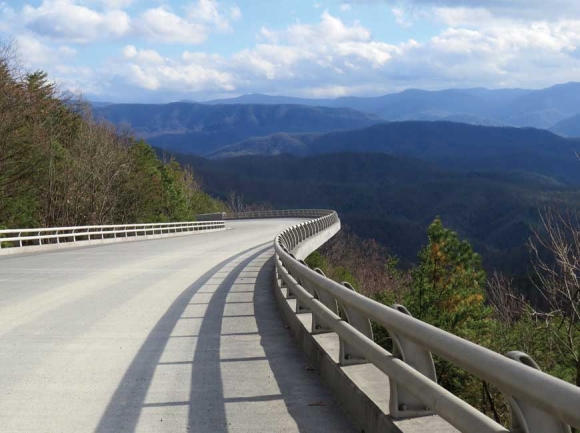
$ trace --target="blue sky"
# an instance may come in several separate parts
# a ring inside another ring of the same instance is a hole
[[[165,102],[184,99],[201,100],[251,93],[261,93],[308,97],[372,96],[413,88],[434,89],[483,86],[492,88],[513,87],[540,88],[567,81],[580,81],[580,2],[576,0],[372,0],[280,0],[4,0],[0,0],[0,38],[13,41],[19,50],[22,64],[29,69],[44,69],[65,89],[80,93],[94,101]]]

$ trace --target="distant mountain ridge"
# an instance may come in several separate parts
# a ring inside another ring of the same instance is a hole
[[[576,151],[580,150],[580,142],[563,138],[548,131],[532,128],[488,127],[448,122],[429,122],[409,121],[377,124],[363,129],[331,132],[322,134],[282,135],[249,139],[224,148],[210,156],[216,158],[256,155],[265,156],[285,153],[301,156],[328,154],[339,152],[376,152],[423,159],[449,169],[464,171],[481,170],[516,170],[541,174],[566,182],[580,184],[580,164],[575,157]]]
[[[565,137],[580,137],[580,114],[579,114],[563,120],[554,125],[550,130],[550,131]]]
[[[373,97],[342,97],[335,99],[313,99],[263,95],[256,94],[205,102],[207,104],[255,103],[262,104],[298,104],[302,105],[350,108],[379,116],[388,121],[417,120],[456,120],[459,115],[464,123],[488,125],[528,126],[547,129],[560,121],[580,113],[580,83],[571,82],[539,90],[519,89],[493,89],[475,88],[432,91],[409,89],[402,92]]]
[[[289,133],[324,132],[365,127],[383,121],[376,116],[347,108],[339,108],[292,105],[245,105],[241,104],[221,105],[211,105],[183,102],[160,105],[150,104],[117,104],[94,108],[95,115],[106,119],[118,125],[129,125],[137,136],[144,138],[153,145],[174,152],[190,153],[202,155],[216,150],[224,146],[255,136],[265,136],[281,132]]]

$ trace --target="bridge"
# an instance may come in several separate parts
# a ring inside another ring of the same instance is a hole
[[[522,352],[500,355],[412,318],[402,305],[387,307],[358,294],[348,285],[331,281],[318,269],[309,269],[302,260],[340,230],[340,220],[334,211],[302,210],[216,215],[203,222],[3,230],[0,251],[0,432],[457,432],[485,432],[564,433],[580,427],[580,389],[541,372],[532,360]],[[432,354],[443,358],[501,390],[511,408],[511,425],[501,426],[438,385]],[[385,327],[393,341],[392,354],[373,342],[371,321]]]

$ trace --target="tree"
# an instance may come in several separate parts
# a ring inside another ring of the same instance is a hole
[[[486,307],[484,291],[486,280],[479,255],[475,253],[468,241],[459,241],[458,234],[444,227],[438,216],[429,227],[427,233],[429,242],[418,254],[419,263],[412,273],[412,289],[406,299],[407,306],[414,316],[447,331],[469,338],[471,329],[479,327],[481,322],[490,315],[490,309]]]
[[[533,315],[540,320],[553,339],[557,350],[561,358],[561,365],[564,370],[555,374],[580,386],[580,224],[578,212],[572,211],[561,213],[553,209],[548,209],[541,214],[541,228],[535,231],[530,243],[536,279],[536,287],[544,302],[533,310]]]
[[[487,345],[490,330],[491,310],[486,304],[484,291],[486,280],[479,255],[475,253],[468,241],[461,241],[455,232],[443,226],[441,219],[437,217],[427,229],[428,243],[418,254],[418,265],[413,269],[411,289],[404,298],[404,304],[415,317],[439,328],[479,344]],[[438,357],[434,357],[439,383],[454,394],[459,395],[474,406],[484,408],[487,385],[454,365]]]

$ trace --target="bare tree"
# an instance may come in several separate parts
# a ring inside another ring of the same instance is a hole
[[[519,320],[528,309],[528,305],[524,297],[514,286],[514,281],[502,274],[496,271],[492,275],[491,279],[487,281],[486,292],[488,301],[492,307],[495,315],[497,319],[506,324],[512,324]]]
[[[246,204],[245,206],[243,195],[239,195],[233,190],[228,193],[227,200],[227,204],[230,210],[235,213],[242,212],[246,211]]]
[[[575,384],[580,387],[580,225],[579,216],[576,211],[559,212],[553,209],[548,209],[541,213],[541,228],[535,231],[530,245],[533,256],[533,263],[536,276],[536,286],[546,304],[540,308],[535,309],[534,314],[537,318],[543,320],[556,342],[556,348],[564,360],[575,369]]]

